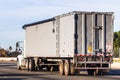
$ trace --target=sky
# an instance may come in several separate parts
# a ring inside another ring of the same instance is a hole
[[[15,47],[15,43],[18,41],[23,41],[24,39],[25,34],[23,29],[22,28],[23,25],[25,24],[32,23],[38,21],[45,20],[43,19],[51,18],[57,15],[69,12],[76,11],[95,11],[110,12],[114,12],[115,19],[114,24],[114,31],[119,31],[120,29],[120,0],[0,0],[0,45],[1,47],[6,49],[10,46]]]

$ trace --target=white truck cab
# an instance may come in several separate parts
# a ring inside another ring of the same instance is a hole
[[[18,41],[17,44],[19,48],[22,52],[21,54],[17,56],[17,67],[20,71],[22,67],[25,67],[25,61],[24,52],[25,48],[24,50],[25,42],[26,41]],[[21,46],[20,43],[23,43]],[[24,47],[21,47],[22,46]]]

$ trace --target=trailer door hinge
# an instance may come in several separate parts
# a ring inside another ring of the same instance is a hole
[[[78,39],[78,34],[76,34],[74,35],[75,39]]]

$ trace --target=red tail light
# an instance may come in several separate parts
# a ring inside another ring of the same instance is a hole
[[[91,54],[86,55],[91,57],[93,55]]]
[[[74,53],[74,57],[77,57],[79,55],[75,54]]]
[[[112,55],[114,54],[109,54],[110,57],[114,56]]]
[[[104,61],[108,61],[110,59],[108,58],[104,58]]]

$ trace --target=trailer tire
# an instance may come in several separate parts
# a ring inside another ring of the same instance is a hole
[[[108,75],[109,73],[109,69],[103,69],[102,71],[102,75]],[[103,67],[109,68],[109,64],[103,64]]]
[[[88,76],[89,75],[94,75],[94,70],[90,69],[87,69]]]
[[[98,75],[103,75],[103,70],[101,69],[98,70]]]
[[[26,70],[29,71],[34,71],[35,69],[35,63],[34,59],[26,59]]]
[[[108,75],[109,73],[109,69],[104,69],[106,70],[102,70],[102,74],[104,75]]]
[[[35,71],[35,63],[34,59],[29,59],[29,71]]]
[[[71,75],[75,74],[75,69],[74,64],[70,64],[70,73]]]
[[[59,63],[59,73],[60,75],[64,75],[64,60],[61,60]]]
[[[29,71],[29,59],[26,59],[26,66],[25,66],[27,71]]]
[[[66,76],[70,74],[70,61],[69,60],[65,60],[64,65],[64,72]]]
[[[81,72],[80,71],[79,69],[75,69],[75,75],[77,75]]]

